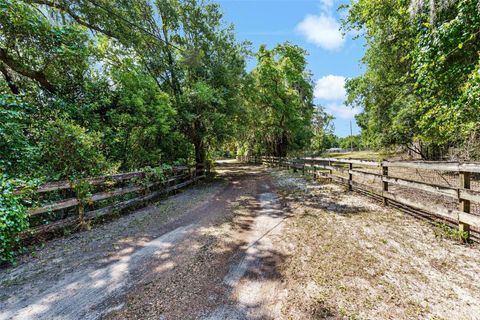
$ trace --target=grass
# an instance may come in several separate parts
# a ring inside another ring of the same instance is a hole
[[[450,226],[443,223],[436,223],[434,232],[437,237],[445,238],[461,242],[463,243],[467,241],[469,236],[469,233],[455,228],[450,227]]]
[[[398,153],[388,152],[382,152],[370,151],[366,150],[368,151],[358,151],[339,153],[326,153],[325,155],[326,157],[330,157],[344,159],[358,159],[367,160],[380,161],[385,159],[389,159],[398,157]]]

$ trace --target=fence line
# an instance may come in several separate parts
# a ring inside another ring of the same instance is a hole
[[[469,236],[473,233],[477,238],[480,233],[480,214],[472,213],[472,205],[480,206],[480,190],[471,189],[473,180],[479,186],[480,163],[440,162],[410,161],[383,161],[379,162],[366,160],[327,158],[299,158],[293,159],[274,157],[251,157],[245,160],[257,163],[262,163],[267,166],[280,167],[296,171],[300,170],[304,174],[311,174],[314,178],[323,177],[348,185],[349,190],[356,190],[382,200],[385,205],[390,204],[415,211],[457,226]],[[432,172],[446,180],[447,185],[416,180],[412,177],[419,174],[420,170]],[[402,173],[402,177],[390,175],[397,168],[412,170]],[[413,195],[417,199],[411,200],[406,194]],[[434,195],[433,202],[427,195]],[[443,202],[447,204],[439,205],[435,202]],[[457,183],[453,183],[453,178],[458,179]],[[448,179],[443,177],[448,174]],[[361,182],[366,180],[371,183]]]
[[[91,210],[85,211],[85,221],[94,220],[113,213],[122,212],[130,208],[139,207],[153,200],[194,183],[206,177],[206,167],[201,163],[196,166],[178,166],[172,168],[172,174],[162,179],[158,178],[153,181],[145,181],[146,173],[141,171],[117,174],[85,179],[89,184],[96,189],[94,194],[86,200]],[[32,227],[21,234],[21,238],[26,242],[35,241],[40,235],[44,238],[51,238],[66,228],[74,226],[79,222],[78,212],[83,205],[81,200],[76,197],[72,183],[68,181],[60,181],[43,184],[32,192],[32,197],[55,199],[49,201],[44,199],[45,204],[38,206],[33,205],[27,210]],[[20,189],[15,192],[19,194],[26,193],[25,189]],[[57,216],[53,220],[49,215]]]

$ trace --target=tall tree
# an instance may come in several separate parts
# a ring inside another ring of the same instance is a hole
[[[263,45],[257,54],[257,65],[251,74],[252,82],[250,89],[250,107],[257,111],[253,113],[252,126],[256,132],[255,137],[256,142],[265,146],[265,152],[276,156],[286,156],[287,152],[300,150],[309,145],[312,135],[311,122],[314,109],[313,98],[313,87],[310,73],[306,69],[306,52],[299,47],[287,42],[269,50]]]
[[[413,149],[414,143],[420,141],[426,148],[418,151],[425,157],[439,157],[438,151],[451,147],[463,147],[478,136],[479,118],[478,89],[480,9],[476,0],[445,1],[369,0],[360,0],[350,3],[348,16],[344,22],[344,26],[347,31],[353,29],[361,33],[367,41],[367,50],[362,60],[367,66],[365,74],[349,81],[347,85],[350,103],[364,105],[364,112],[356,118],[362,129],[362,134],[371,144],[381,147],[396,145],[403,145]]]

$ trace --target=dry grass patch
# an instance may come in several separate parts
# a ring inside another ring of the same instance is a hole
[[[288,292],[283,308],[285,319],[317,319],[321,318],[342,319],[477,319],[480,312],[480,284],[475,279],[480,272],[480,253],[477,247],[462,246],[451,240],[435,237],[435,227],[395,210],[380,206],[369,199],[346,191],[340,186],[330,184],[298,188],[299,177],[284,179],[290,174],[275,172],[274,176],[284,182],[279,183],[285,201],[289,204],[293,217],[288,220],[283,241],[289,256],[282,269]],[[290,186],[285,181],[293,182]]]

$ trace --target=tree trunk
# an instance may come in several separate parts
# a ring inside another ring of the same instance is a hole
[[[196,174],[197,176],[199,172],[205,168],[206,156],[206,152],[204,144],[202,140],[196,140],[194,143],[195,154],[196,170]]]
[[[78,216],[80,229],[84,229],[86,225],[85,218],[85,212],[83,202],[82,204],[81,200],[78,206]]]
[[[279,157],[286,157],[287,155],[288,144],[288,140],[287,136],[284,131],[281,137],[276,140],[274,144],[274,156]]]

